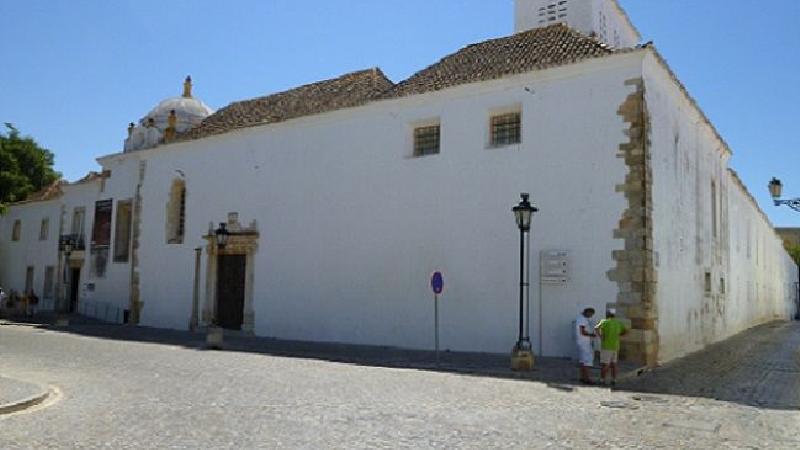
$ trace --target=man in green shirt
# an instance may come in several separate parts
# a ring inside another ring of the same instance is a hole
[[[621,321],[615,318],[616,313],[615,309],[611,308],[607,310],[606,319],[602,320],[594,329],[601,337],[601,352],[600,356],[601,368],[601,383],[605,384],[606,375],[609,368],[611,369],[612,387],[616,382],[618,354],[620,346],[620,337],[626,334],[628,331]]]

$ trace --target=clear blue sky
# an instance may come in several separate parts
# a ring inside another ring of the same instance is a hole
[[[55,152],[57,169],[73,180],[96,168],[94,157],[121,150],[128,122],[138,120],[163,98],[180,94],[183,77],[190,73],[195,81],[195,94],[215,109],[238,99],[254,97],[363,68],[379,66],[396,82],[467,44],[509,34],[513,32],[513,0],[239,0],[104,1],[0,0],[0,122],[11,122]],[[773,174],[783,179],[787,194],[800,195],[800,0],[620,0],[646,40],[652,40],[734,150],[732,164],[776,225],[800,225],[800,214],[770,205],[765,186]]]

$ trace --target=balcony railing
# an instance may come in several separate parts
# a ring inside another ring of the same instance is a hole
[[[62,249],[66,243],[70,243],[72,247],[72,251],[85,251],[86,247],[86,243],[84,238],[82,234],[62,234],[59,239],[59,248]]]

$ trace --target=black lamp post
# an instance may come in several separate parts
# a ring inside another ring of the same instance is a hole
[[[225,223],[220,223],[218,228],[215,231],[216,242],[219,250],[224,249],[227,244],[230,233],[227,229]]]
[[[530,337],[525,335],[524,317],[525,315],[525,294],[529,286],[526,269],[529,270],[525,264],[526,245],[526,235],[529,235],[533,214],[538,211],[537,207],[529,202],[529,193],[521,193],[521,199],[520,203],[512,208],[517,225],[520,231],[520,274],[519,297],[519,327],[518,340],[512,353],[512,368],[520,370],[531,367],[525,367],[526,363],[519,364],[519,358],[530,358],[530,365],[532,365],[532,358]],[[527,241],[529,244],[529,237]]]
[[[785,205],[800,213],[800,198],[796,198],[781,200],[783,186],[780,180],[774,177],[769,182],[768,186],[770,194],[773,199],[775,206]],[[797,305],[795,317],[795,320],[800,320],[800,281],[796,285],[796,297]],[[800,265],[798,265],[798,275],[800,280]]]
[[[775,206],[786,205],[795,210],[796,211],[800,212],[800,198],[797,198],[782,200],[780,198],[782,194],[782,190],[783,186],[780,180],[774,177],[773,177],[769,183],[768,187],[771,196],[772,196]]]
[[[64,255],[64,259],[63,282],[65,287],[64,294],[61,299],[60,312],[64,313],[68,311],[67,301],[68,301],[69,290],[68,288],[70,284],[68,277],[69,261],[74,244],[72,236],[67,236],[62,238],[61,243],[61,249]]]

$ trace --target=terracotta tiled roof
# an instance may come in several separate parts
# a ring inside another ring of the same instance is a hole
[[[468,46],[446,57],[395,86],[387,93],[385,97],[396,97],[420,94],[464,84],[500,78],[511,75],[562,65],[611,54],[615,51],[595,39],[585,35],[563,24],[556,24],[547,27],[535,29],[505,37],[486,41]]]
[[[178,135],[177,140],[189,140],[227,132],[239,128],[285,121],[295,118],[363,105],[371,101],[419,94],[464,84],[500,78],[510,75],[548,68],[612,54],[614,50],[589,37],[561,23],[501,38],[490,40],[468,46],[421,71],[396,86],[377,68],[350,73],[337,78],[310,84],[272,95],[232,103],[204,119],[199,126]]]
[[[178,136],[179,140],[194,139],[251,126],[285,121],[291,119],[361,105],[379,97],[394,85],[379,69],[375,68],[347,74],[337,78],[306,85],[272,95],[232,103],[204,119],[200,125]]]
[[[61,196],[63,192],[61,188],[64,185],[68,183],[64,180],[57,180],[40,190],[34,193],[30,194],[24,202],[47,201]]]

